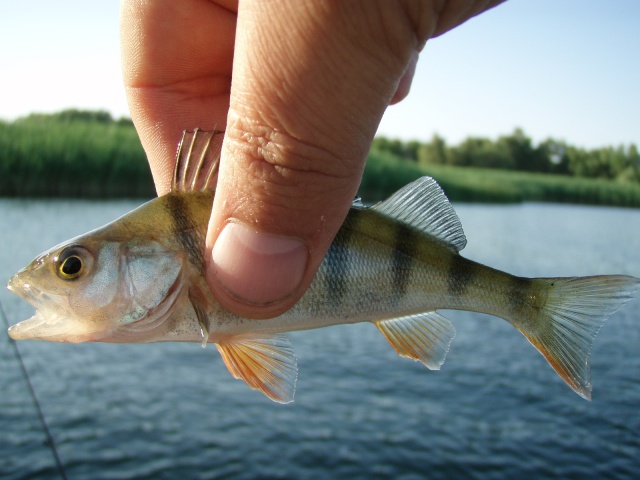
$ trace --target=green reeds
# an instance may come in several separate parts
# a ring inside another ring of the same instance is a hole
[[[146,158],[135,130],[130,122],[74,121],[59,122],[44,115],[22,119],[11,123],[0,122],[0,196],[40,197],[80,197],[89,198],[112,197],[151,197],[155,195],[152,179]]]

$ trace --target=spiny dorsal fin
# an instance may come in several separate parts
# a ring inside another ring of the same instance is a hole
[[[426,367],[432,370],[439,370],[445,359],[451,343],[456,333],[454,326],[449,320],[435,312],[426,312],[417,314],[374,322],[377,327],[400,356],[422,362]]]
[[[297,361],[290,342],[286,336],[279,334],[273,335],[245,334],[232,337],[226,341],[217,343],[216,345],[229,371],[235,378],[244,380],[250,388],[260,391],[269,398],[278,403],[289,403],[293,401],[297,376]]]
[[[206,131],[197,128],[192,131],[185,130],[177,150],[174,174],[171,191],[202,191],[214,189],[216,182],[222,142],[224,132],[216,130]]]
[[[466,239],[460,221],[446,196],[441,188],[433,178],[425,176],[403,187],[387,199],[370,207],[379,212],[420,230],[445,242],[458,252],[466,246]]]

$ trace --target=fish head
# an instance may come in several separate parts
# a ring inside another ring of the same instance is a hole
[[[84,341],[93,328],[82,321],[76,306],[78,297],[81,297],[91,284],[96,275],[96,258],[92,250],[79,242],[71,242],[53,248],[37,257],[27,266],[14,275],[6,287],[36,308],[35,316],[9,328],[9,335],[14,339],[34,339],[54,341]]]
[[[122,337],[122,330],[134,323],[148,318],[163,303],[170,291],[174,290],[180,276],[182,258],[165,250],[160,244],[153,242],[138,243],[98,239],[88,236],[66,242],[38,256],[27,266],[14,275],[9,282],[7,288],[31,304],[36,310],[35,315],[9,328],[8,334],[15,340],[27,339],[76,343],[90,341],[115,342],[127,342]]]

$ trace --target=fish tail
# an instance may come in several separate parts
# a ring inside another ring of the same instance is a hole
[[[545,293],[537,296],[538,300],[527,302],[529,308],[521,308],[519,318],[515,321],[510,320],[526,337],[546,359],[559,376],[577,393],[587,400],[591,399],[591,388],[589,358],[595,336],[608,317],[634,296],[640,286],[640,280],[629,276],[595,276],[589,277],[554,278],[541,278],[533,280],[536,290]]]

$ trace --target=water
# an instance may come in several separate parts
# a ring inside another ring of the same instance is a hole
[[[196,344],[114,345],[95,344],[70,345],[27,342],[18,343],[70,479],[262,479],[387,479],[447,479],[634,478],[640,470],[640,301],[635,301],[616,314],[599,333],[592,356],[594,402],[585,402],[567,388],[529,343],[505,321],[478,314],[445,312],[459,330],[442,371],[430,373],[419,364],[398,357],[372,325],[344,326],[290,335],[299,358],[299,378],[295,404],[276,405],[229,375],[214,347],[203,350]],[[581,275],[605,273],[640,274],[640,210],[527,204],[514,206],[457,205],[469,242],[465,256],[522,275]],[[63,240],[104,223],[133,208],[137,202],[1,201],[0,206],[0,279],[4,282],[38,253]],[[0,336],[0,479],[59,478],[24,382],[6,337]],[[16,297],[2,290],[0,298],[12,323],[31,315],[33,309]]]

